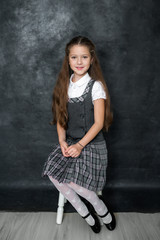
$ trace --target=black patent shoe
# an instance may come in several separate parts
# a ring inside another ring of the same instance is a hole
[[[89,225],[93,231],[95,233],[99,233],[101,229],[101,227],[98,217],[92,212],[90,212],[85,216],[81,218],[85,218],[83,219],[87,218],[90,214],[92,216],[95,221],[95,224],[93,226]]]
[[[107,211],[107,213],[102,216],[98,215],[98,216],[102,218],[102,222],[104,217],[106,217],[110,212],[112,219],[112,221],[111,222],[106,224],[105,222],[104,224],[107,228],[107,229],[111,231],[115,229],[116,225],[116,220],[114,215],[111,211]]]

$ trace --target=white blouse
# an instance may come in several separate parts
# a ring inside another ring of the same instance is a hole
[[[68,97],[71,98],[80,97],[83,93],[87,85],[91,78],[87,72],[83,77],[76,82],[72,82],[72,77],[73,79],[74,74],[71,75],[69,84],[68,93]],[[95,81],[95,82],[92,89],[92,102],[97,99],[104,98],[102,99],[106,99],[106,94],[103,87],[102,83],[99,81]]]

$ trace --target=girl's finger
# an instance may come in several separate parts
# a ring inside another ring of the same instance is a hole
[[[72,148],[70,151],[70,149],[66,151],[70,154],[74,153],[73,152]]]
[[[72,148],[72,146],[69,146],[67,149],[67,151],[70,151]]]
[[[67,154],[69,153],[65,151],[64,147],[62,147],[62,150],[63,156],[68,157],[71,155]]]

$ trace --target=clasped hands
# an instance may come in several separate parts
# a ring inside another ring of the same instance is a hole
[[[65,141],[63,141],[60,143],[61,149],[63,156],[67,157],[71,157],[75,158],[73,157],[78,157],[80,154],[82,150],[82,148],[78,143],[68,146],[67,142]]]

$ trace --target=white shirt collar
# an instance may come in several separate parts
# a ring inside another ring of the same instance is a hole
[[[70,84],[76,86],[82,86],[82,85],[87,83],[87,81],[88,83],[91,78],[88,73],[88,71],[85,75],[76,82],[72,82],[72,77],[73,79],[74,74],[71,75],[70,80]]]

